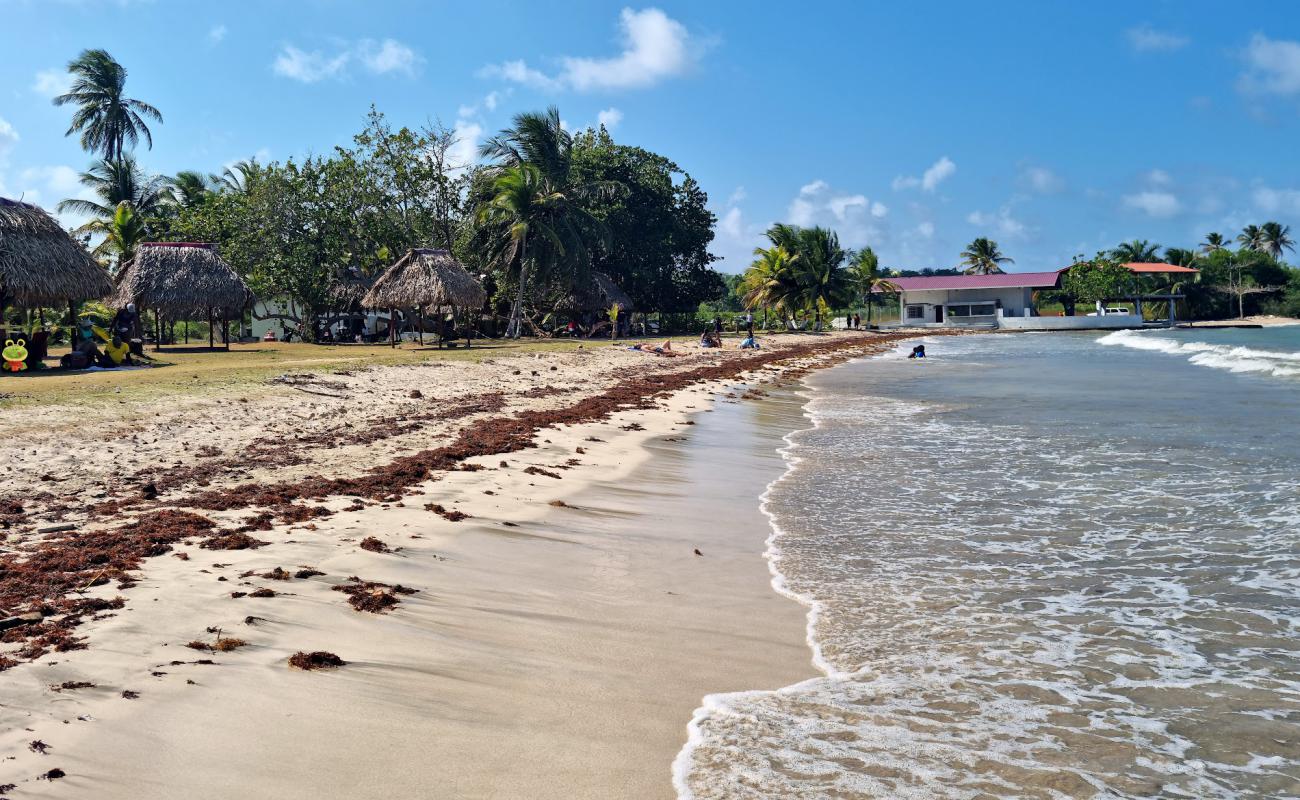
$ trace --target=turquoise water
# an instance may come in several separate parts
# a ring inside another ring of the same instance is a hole
[[[695,797],[869,798],[1300,798],[1300,329],[935,337],[925,363],[909,361],[899,352],[814,375],[807,399],[808,426],[787,436],[787,470],[763,499],[774,530],[769,554],[778,588],[810,606],[809,644],[824,676],[783,690],[712,696],[695,720],[682,794]]]

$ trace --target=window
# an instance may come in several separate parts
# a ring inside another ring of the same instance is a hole
[[[952,305],[948,305],[946,308],[948,316],[957,317],[982,316],[995,316],[995,305],[991,302],[987,303]]]
[[[925,317],[924,306],[919,304],[915,305],[908,305],[906,308],[906,319],[922,319]]]

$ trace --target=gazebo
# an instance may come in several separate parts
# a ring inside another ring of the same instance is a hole
[[[486,300],[486,293],[482,287],[452,255],[449,250],[421,248],[413,249],[379,276],[361,301],[364,308],[389,308],[389,330],[390,344],[396,345],[396,327],[394,323],[394,308],[416,308],[420,319],[420,338],[423,342],[423,315],[425,309],[458,309],[481,308]],[[471,335],[467,332],[467,346]]]
[[[39,207],[21,202],[0,198],[0,313],[10,304],[16,303],[26,307],[68,305],[73,317],[71,324],[75,329],[75,302],[102,297],[113,291],[112,284],[105,269],[47,213]]]
[[[134,302],[138,308],[151,308],[183,318],[207,318],[209,325],[209,347],[214,346],[212,324],[215,317],[224,321],[242,313],[253,298],[251,290],[239,276],[219,255],[214,243],[146,243],[141,245],[118,279],[110,304],[118,309]],[[161,329],[157,333],[156,347],[161,347]],[[229,346],[228,338],[223,336],[227,350]]]

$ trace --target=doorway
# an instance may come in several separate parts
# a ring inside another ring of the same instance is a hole
[[[935,320],[936,324],[944,323],[944,313],[945,307],[942,305],[935,305]]]

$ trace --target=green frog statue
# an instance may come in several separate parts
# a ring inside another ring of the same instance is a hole
[[[27,369],[26,359],[29,357],[25,339],[7,339],[3,350],[0,354],[3,358],[3,369],[16,373]]]

